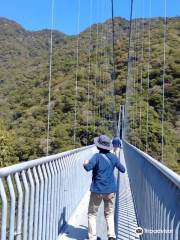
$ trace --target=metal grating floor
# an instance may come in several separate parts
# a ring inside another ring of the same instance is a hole
[[[135,230],[138,226],[135,212],[133,200],[132,195],[130,188],[130,185],[127,170],[125,174],[120,174],[119,188],[119,192],[117,196],[117,205],[116,212],[117,230],[116,228],[117,235],[117,239],[120,240],[136,240],[140,238],[136,235]],[[122,165],[126,166],[123,152],[121,149],[121,157],[120,157]]]

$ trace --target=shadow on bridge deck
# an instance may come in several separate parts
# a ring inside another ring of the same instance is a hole
[[[140,239],[135,235],[135,230],[137,227],[137,222],[134,207],[129,181],[128,174],[127,172],[124,174],[120,174],[119,190],[117,194],[116,220],[116,225],[117,239],[122,240],[127,240]],[[74,212],[70,220],[66,226],[65,225],[64,231],[58,238],[58,240],[66,240],[68,239],[83,240],[87,239],[87,213],[89,197],[90,193],[88,191],[77,208]],[[97,234],[100,239],[103,240],[107,239],[106,225],[103,212],[103,202],[98,212],[97,221]],[[121,163],[126,166],[123,152],[121,152]]]

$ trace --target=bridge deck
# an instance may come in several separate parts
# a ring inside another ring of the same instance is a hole
[[[137,222],[134,207],[129,181],[128,174],[127,172],[124,174],[120,174],[120,178],[119,191],[117,195],[117,205],[119,206],[116,210],[116,219],[118,219],[118,226],[116,230],[117,232],[117,239],[122,240],[130,240],[139,239],[135,234],[135,230],[137,227]],[[89,191],[84,197],[65,228],[63,234],[59,236],[58,240],[66,240],[70,239],[83,240],[87,239],[87,212],[89,197]],[[103,240],[107,239],[106,234],[106,226],[103,214],[103,203],[98,213],[97,220],[97,235]],[[123,150],[121,153],[121,160],[122,164],[126,166],[124,158]]]

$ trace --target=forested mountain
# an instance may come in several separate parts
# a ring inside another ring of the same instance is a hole
[[[52,72],[50,112],[50,154],[59,152],[76,147],[92,143],[93,137],[100,133],[106,133],[111,135],[112,117],[112,102],[113,85],[111,77],[112,71],[112,28],[110,20],[102,24],[96,24],[87,29],[78,36],[69,36],[57,31],[53,31]],[[46,155],[47,117],[48,107],[50,44],[50,30],[45,30],[34,32],[25,31],[19,24],[4,18],[0,18],[0,143],[0,165],[4,166]],[[180,129],[179,108],[180,67],[179,62],[180,50],[180,18],[168,18],[167,31],[167,51],[165,85],[165,120],[164,125],[165,139],[164,163],[176,171],[180,171],[179,160],[180,151],[179,140]],[[149,50],[148,38],[149,20],[138,19],[133,21],[133,34],[134,48],[136,52],[133,63],[137,65],[134,86],[135,92],[133,96],[134,106],[132,111],[135,117],[130,119],[131,129],[129,133],[129,140],[144,150],[146,146],[146,103],[148,48]],[[150,71],[149,75],[150,83],[148,104],[149,108],[149,120],[148,153],[160,160],[161,148],[161,122],[163,55],[163,19],[157,19],[151,19],[151,61],[149,61]],[[115,94],[117,113],[120,105],[125,103],[125,96],[127,72],[129,22],[121,18],[115,18],[115,57],[116,69]],[[142,111],[141,126],[138,119],[139,105]],[[143,62],[142,59],[142,41],[143,43]],[[74,132],[76,137],[76,141],[74,146]]]

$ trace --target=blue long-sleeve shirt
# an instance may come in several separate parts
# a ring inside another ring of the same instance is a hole
[[[125,168],[124,167],[120,162],[116,155],[115,155],[110,152],[105,154],[103,153],[96,153],[90,160],[88,164],[84,165],[85,171],[89,171],[93,170],[92,181],[90,189],[91,192],[102,193],[109,193],[116,192],[117,189],[116,182],[114,174],[114,169],[115,167],[120,171],[124,173],[125,172]]]

